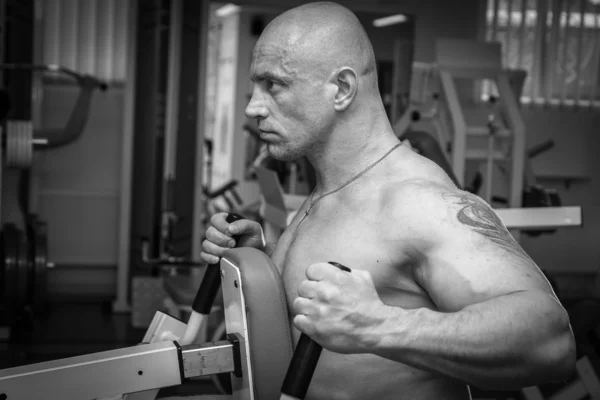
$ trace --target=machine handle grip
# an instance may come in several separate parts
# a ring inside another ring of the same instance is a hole
[[[206,270],[200,286],[192,304],[192,310],[198,313],[205,315],[210,314],[214,300],[219,289],[221,281],[220,274],[219,263],[215,264],[209,264]],[[244,218],[237,213],[229,213],[226,218],[227,223],[231,223]],[[239,235],[233,237],[237,244],[239,240]]]
[[[304,399],[321,353],[322,347],[313,340],[307,335],[303,333],[300,337],[295,350],[282,385],[281,393],[291,398],[300,399]],[[330,261],[329,263],[344,271],[351,272],[349,268],[339,263]]]

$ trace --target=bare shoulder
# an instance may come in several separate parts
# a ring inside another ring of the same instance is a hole
[[[386,202],[388,207],[392,204],[403,204],[400,208],[394,211],[394,215],[412,228],[412,231],[423,237],[429,243],[433,245],[439,242],[459,241],[468,239],[470,244],[491,245],[507,252],[525,261],[532,260],[515,240],[491,206],[478,196],[442,182],[424,179],[410,179],[388,189]]]
[[[507,229],[494,210],[480,197],[458,189],[425,180],[410,180],[388,193],[388,209],[392,206],[392,201],[402,205],[393,211],[394,217],[390,218],[395,224],[386,226],[390,230],[400,231],[397,226],[405,229],[395,238],[403,243],[408,242],[415,264],[415,279],[427,292],[441,310],[458,310],[470,304],[492,297],[519,291],[535,290],[553,295],[552,290],[543,274]]]

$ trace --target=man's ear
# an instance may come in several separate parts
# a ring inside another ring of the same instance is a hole
[[[337,111],[345,111],[353,101],[356,95],[358,87],[358,78],[356,72],[350,67],[342,67],[335,72],[332,76],[333,83],[337,86],[337,91],[333,99],[334,101],[334,109]]]

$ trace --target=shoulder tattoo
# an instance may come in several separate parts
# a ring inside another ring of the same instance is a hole
[[[477,197],[469,193],[443,193],[441,197],[452,201],[457,205],[462,207],[457,214],[458,221],[469,227],[474,231],[484,236],[504,249],[513,254],[528,261],[532,261],[531,259],[506,228],[503,223],[490,206]]]

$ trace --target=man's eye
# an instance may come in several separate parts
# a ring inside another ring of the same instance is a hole
[[[276,82],[272,80],[267,80],[266,83],[267,89],[270,90],[275,89],[280,86],[279,83]]]

